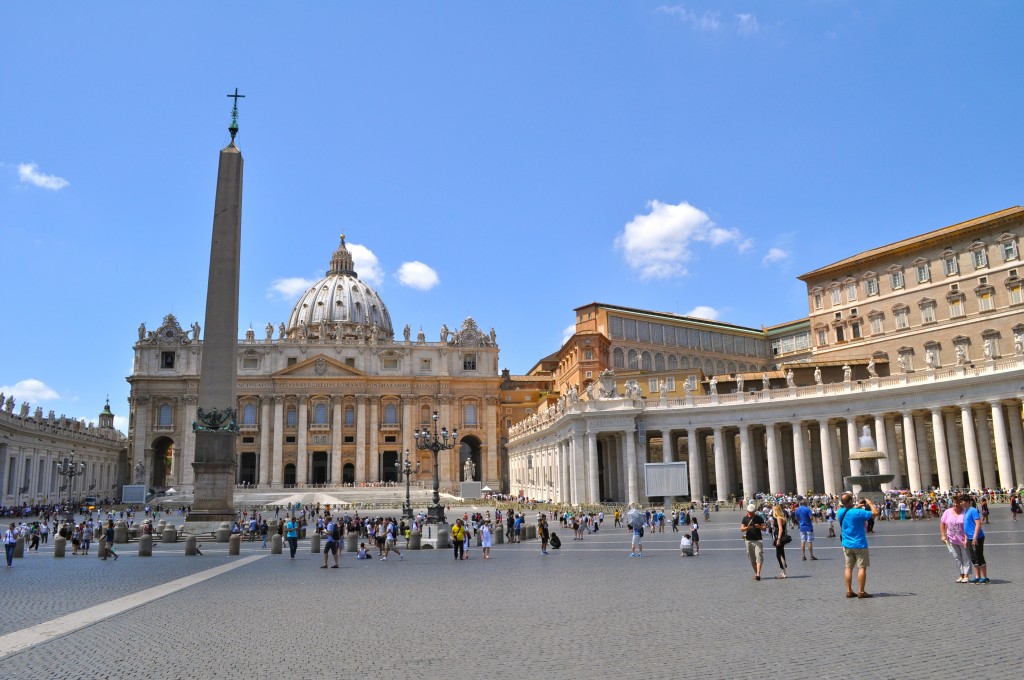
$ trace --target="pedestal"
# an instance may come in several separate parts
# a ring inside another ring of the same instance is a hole
[[[191,511],[187,517],[187,522],[232,522],[235,518],[233,503],[233,493],[236,474],[236,466],[234,462],[196,462],[192,464],[196,477],[194,500]],[[233,444],[233,439],[226,435],[215,435],[219,443]]]

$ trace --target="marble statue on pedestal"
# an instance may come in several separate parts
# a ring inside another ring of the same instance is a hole
[[[738,393],[742,393],[744,390],[744,386],[745,382],[742,374],[736,374],[736,389]]]
[[[711,395],[717,395],[718,393],[717,385],[718,383],[717,377],[712,376],[709,382],[709,390]]]
[[[875,366],[875,361],[873,357],[872,357],[867,365],[867,371],[870,377],[874,378],[878,377],[878,375]]]
[[[790,389],[796,387],[795,385],[794,374],[791,368],[787,371],[786,378],[787,385]]]
[[[820,367],[815,367],[814,374],[814,380],[816,385],[822,385],[822,376],[821,372]]]
[[[956,366],[964,366],[967,360],[967,355],[966,350],[963,345],[957,345],[955,350],[956,354]]]

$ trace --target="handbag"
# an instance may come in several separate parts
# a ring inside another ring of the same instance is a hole
[[[780,541],[781,545],[785,545],[789,544],[793,540],[791,535],[787,533],[784,533]]]

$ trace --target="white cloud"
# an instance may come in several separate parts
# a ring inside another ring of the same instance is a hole
[[[572,323],[565,328],[562,332],[562,337],[560,346],[562,346],[575,334],[576,330],[576,324]]]
[[[752,35],[757,33],[761,30],[756,15],[750,13],[735,14],[737,22],[737,32],[743,35]]]
[[[691,245],[695,242],[705,242],[715,246],[735,241],[741,252],[749,247],[749,240],[742,240],[739,230],[718,227],[707,214],[685,202],[675,205],[662,203],[654,199],[648,205],[650,213],[635,216],[615,240],[615,247],[622,250],[628,265],[639,272],[642,279],[679,277],[687,273],[686,264],[692,257]]]
[[[690,25],[692,29],[705,32],[717,31],[721,26],[718,12],[706,11],[699,15],[696,11],[689,10],[682,4],[673,6],[660,6],[654,11],[677,17],[684,22]]]
[[[347,244],[347,248],[353,259],[354,267],[359,277],[366,282],[375,285],[383,283],[385,272],[380,266],[377,256],[369,249],[363,245],[353,244]]]
[[[789,253],[780,248],[772,247],[769,250],[762,260],[762,264],[766,265],[784,260],[789,257]]]
[[[438,285],[440,281],[439,277],[435,271],[429,266],[419,261],[404,262],[399,268],[396,277],[402,285],[421,290],[429,290]]]
[[[711,320],[718,320],[720,316],[720,312],[714,308],[709,306],[705,306],[698,306],[685,314],[685,316],[689,316],[694,317]]]
[[[129,420],[127,416],[120,416],[114,415],[114,428],[122,432],[127,432],[128,430]]]
[[[31,403],[50,400],[60,399],[60,395],[53,389],[40,380],[30,378],[17,382],[14,386],[0,385],[0,392],[13,397],[19,402],[27,401]]]
[[[299,277],[292,277],[290,278],[280,278],[273,281],[267,292],[267,297],[271,299],[275,298],[279,298],[285,301],[293,302],[304,292],[317,281],[315,279],[307,279]]]
[[[56,191],[66,187],[70,184],[66,179],[53,175],[48,175],[38,172],[38,166],[34,163],[20,163],[18,167],[19,178],[22,183],[28,183],[38,187]]]

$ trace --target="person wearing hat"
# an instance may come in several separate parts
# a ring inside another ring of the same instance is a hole
[[[742,520],[740,530],[743,534],[747,551],[748,558],[754,571],[754,581],[760,581],[763,562],[763,532],[767,527],[764,518],[756,512],[757,508],[753,502],[747,505],[747,513]]]
[[[339,553],[341,534],[341,529],[340,524],[333,519],[329,513],[325,518],[327,522],[326,529],[326,542],[323,551],[323,560],[320,568],[328,568],[328,555],[333,554],[334,560],[334,564],[332,568],[339,568]]]

